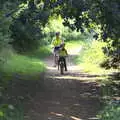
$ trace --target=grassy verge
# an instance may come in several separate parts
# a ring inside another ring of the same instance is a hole
[[[43,46],[41,47],[36,50],[31,52],[25,53],[26,56],[39,59],[42,59],[50,55],[51,53],[50,46]]]
[[[8,55],[3,57],[6,58],[7,58],[3,64],[2,63],[0,67],[0,71],[2,74],[1,76],[0,74],[1,80],[2,78],[4,83],[7,80],[11,80],[13,76],[20,75],[23,77],[27,78],[25,79],[29,79],[29,78],[25,76],[30,76],[31,79],[38,79],[37,75],[38,76],[40,76],[40,73],[44,72],[46,68],[44,63],[42,61],[43,58],[47,56],[51,53],[49,47],[47,46],[43,47],[42,47],[38,49],[37,50],[30,53],[18,54],[14,52],[12,52],[9,54],[9,58]]]
[[[50,52],[49,47],[42,47],[37,50],[30,53],[26,53],[23,55],[18,54],[14,53],[11,56],[4,64],[3,67],[3,69],[2,69],[4,73],[12,74],[13,73],[28,74],[32,74],[40,72],[43,72],[45,70],[45,66],[43,62],[40,60],[42,59],[50,54]]]
[[[37,73],[35,72],[40,72],[44,71],[45,67],[44,64],[38,59],[30,57],[32,58],[30,58],[26,56],[15,54],[8,60],[7,61],[4,65],[3,67],[3,71],[6,73],[12,74],[13,73],[28,74]]]
[[[114,70],[105,70],[105,69],[100,67],[100,65],[103,61],[104,59],[105,61],[106,57],[102,51],[102,47],[106,44],[105,43],[97,41],[93,41],[91,44],[87,44],[86,42],[86,46],[84,43],[84,46],[79,55],[75,60],[76,63],[80,65],[79,66],[83,68],[84,72],[86,72],[96,74],[106,74],[111,72]]]

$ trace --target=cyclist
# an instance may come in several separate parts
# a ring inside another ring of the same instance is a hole
[[[53,50],[54,56],[54,67],[56,67],[58,59],[58,52],[61,45],[62,43],[63,45],[64,41],[60,39],[60,32],[56,32],[56,36],[55,40],[52,41],[52,44],[54,48]]]
[[[59,50],[59,56],[58,65],[59,65],[60,61],[63,60],[64,62],[65,71],[67,71],[66,58],[68,55],[68,53],[65,47],[65,43],[64,42],[61,46],[61,48]],[[59,66],[58,66],[58,67],[59,67]]]

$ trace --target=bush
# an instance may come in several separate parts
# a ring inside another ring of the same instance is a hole
[[[106,107],[105,108],[98,116],[99,119],[102,120],[120,120],[120,105],[118,104],[111,104]]]
[[[12,44],[14,49],[18,51],[18,52],[22,52],[31,51],[39,47],[40,45],[40,38],[42,37],[42,33],[39,33],[39,32],[40,30],[33,25],[29,23],[26,23],[25,25],[20,21],[16,20],[16,22],[15,20],[11,26],[12,36],[13,40]],[[39,31],[38,31],[36,30],[39,30]]]
[[[15,119],[20,120],[24,120],[24,116],[23,109],[21,106],[17,106],[17,108],[15,105],[15,107],[12,105],[4,104],[0,106],[0,120],[17,120]]]
[[[97,41],[93,41],[92,43],[88,43],[88,41],[86,44],[80,53],[80,54],[76,61],[83,67],[86,72],[99,72],[101,71],[100,66],[100,65],[106,58],[106,57],[103,52],[102,49],[102,48],[105,44],[105,43]]]

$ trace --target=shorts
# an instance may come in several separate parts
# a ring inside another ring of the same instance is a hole
[[[59,55],[59,51],[60,47],[54,47],[53,54],[54,52],[54,56],[58,55],[57,56]]]

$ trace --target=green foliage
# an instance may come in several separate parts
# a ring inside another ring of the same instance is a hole
[[[25,51],[30,50],[35,48],[40,44],[48,43],[54,35],[53,31],[49,31],[53,29],[48,29],[49,33],[44,35],[49,35],[49,39],[41,39],[42,37],[42,30],[44,26],[48,23],[50,16],[57,15],[61,15],[64,20],[63,23],[66,27],[67,26],[73,30],[77,30],[78,32],[82,32],[86,31],[85,28],[90,32],[95,34],[94,37],[99,38],[101,38],[108,43],[109,43],[109,39],[106,38],[111,38],[112,42],[111,46],[107,48],[111,53],[109,56],[113,57],[113,63],[118,62],[119,58],[119,47],[120,29],[119,25],[120,21],[120,6],[119,8],[120,2],[117,0],[103,0],[105,1],[99,0],[86,0],[88,1],[82,0],[75,0],[77,1],[69,0],[56,0],[58,1],[50,0],[41,1],[27,0],[17,0],[11,1],[13,0],[4,1],[2,0],[0,6],[4,12],[4,9],[7,14],[6,13],[6,17],[11,18],[12,18],[11,24],[12,37],[14,40],[12,43],[14,47],[15,48],[19,51]],[[67,38],[67,40],[72,39],[71,32],[69,29],[68,31],[64,30],[62,32],[67,34],[62,34],[64,35],[62,36]],[[8,39],[9,34],[7,33],[6,33],[6,37],[3,38]],[[116,55],[114,55],[115,52],[118,56],[118,58],[116,61]],[[110,51],[113,46],[114,50]],[[38,31],[39,28],[40,32],[35,32]],[[22,40],[20,36],[24,37],[22,38]],[[111,64],[110,68],[113,65]],[[10,30],[6,30],[7,32]],[[2,36],[1,34],[0,32],[0,36]]]
[[[87,42],[84,46],[82,50],[83,51],[81,51],[79,56],[76,60],[77,63],[80,64],[81,68],[82,66],[86,72],[103,72],[103,68],[102,70],[99,65],[101,64],[99,63],[102,63],[105,58],[106,60],[106,57],[103,52],[102,49],[103,46],[105,46],[105,43],[97,41],[93,41],[93,42],[89,44]]]
[[[101,110],[101,112],[98,116],[99,119],[102,120],[120,120],[120,105],[118,104],[111,104],[106,107],[105,108],[102,112]]]
[[[107,46],[103,48],[104,53],[109,57],[101,64],[101,67],[103,67],[107,69],[113,68],[116,69],[120,69],[120,48],[119,50],[120,46],[120,43],[119,45],[120,38],[117,43],[119,44],[114,43],[116,44],[113,43],[116,41],[109,39],[108,40]]]
[[[43,42],[41,38],[43,37],[42,34],[41,27],[42,29],[42,23],[46,21],[42,19],[44,18],[41,19],[43,20],[39,19],[43,16],[40,16],[40,15],[45,13],[40,12],[42,11],[36,8],[35,6],[34,10],[31,5],[33,4],[31,0],[28,4],[24,4],[22,8],[17,12],[16,13],[14,16],[15,16],[13,20],[13,22],[10,27],[10,29],[12,32],[12,36],[10,36],[14,39],[13,40],[12,44],[15,49],[20,52],[31,51],[37,48],[42,44],[43,44]],[[47,18],[46,19],[47,21]]]
[[[4,4],[3,6],[1,5],[2,10],[0,12],[0,22],[1,20],[0,25],[0,69],[2,69],[3,65],[7,60],[7,58],[8,60],[11,54],[11,47],[8,43],[12,41],[12,39],[10,37],[11,33],[9,29],[10,24],[11,22],[11,18],[7,19],[4,15],[6,14],[4,13],[8,11],[8,9]]]
[[[120,21],[120,2],[117,0],[103,0],[105,1],[99,0],[86,0],[88,1],[82,0],[75,0],[77,1],[69,0],[59,0],[54,2],[48,1],[54,6],[53,8],[55,13],[57,14],[61,14],[61,15],[64,20],[63,24],[66,26],[67,26],[73,30],[75,30],[83,32],[85,31],[85,28],[87,28],[87,31],[94,33],[94,37],[97,39],[100,38],[100,40],[106,41],[109,45],[109,38],[110,38],[112,43],[111,46],[108,47],[108,51],[112,53],[110,55],[109,53],[110,59],[112,58],[114,59],[106,61],[110,63],[109,67],[111,68],[112,66],[115,68],[119,68],[116,66],[120,66],[118,63],[119,63],[120,55],[119,49],[120,47],[120,25],[119,27]],[[114,48],[114,50],[111,50],[111,48]],[[117,54],[118,57],[117,58],[115,54]],[[111,60],[112,62],[114,64],[111,64]],[[70,21],[72,20],[73,22]]]
[[[50,55],[51,54],[51,50],[50,46],[46,45],[47,46],[42,46],[35,50],[31,52],[27,52],[23,53],[25,55],[29,57],[40,59],[46,58],[45,57]]]
[[[21,55],[15,54],[13,54],[11,58],[8,60],[7,61],[3,66],[3,67],[2,71],[7,74],[19,73],[22,74],[32,74],[40,72],[43,72],[45,70],[45,66],[39,59],[35,59],[34,57],[32,58]]]
[[[17,120],[15,119],[20,120],[24,120],[24,115],[22,106],[15,106],[15,107],[12,105],[4,104],[0,106],[0,120]]]
[[[95,1],[90,0],[84,1],[85,0],[67,1],[63,0],[64,2],[65,3],[60,6],[63,6],[60,12],[65,20],[65,22],[64,24],[68,26],[72,29],[82,30],[83,32],[84,27],[95,29],[93,28],[95,27],[91,26],[91,23],[96,23],[94,24],[98,25],[102,32],[97,34],[101,34],[102,38],[105,39],[108,37],[109,37],[115,40],[114,38],[119,38],[120,32],[119,34],[120,28],[118,25],[119,25],[120,19],[119,12],[120,14],[119,3],[120,5],[119,1],[115,0],[103,0],[105,1],[97,0],[93,0]],[[70,23],[69,18],[72,19],[74,19],[74,22],[72,23]]]
[[[19,52],[31,51],[39,47],[40,45],[39,39],[40,35],[39,35],[40,33],[35,32],[34,28],[35,29],[36,29],[33,25],[28,23],[28,24],[23,25],[21,22],[17,21],[15,21],[13,26],[11,26],[12,33],[13,43],[12,41],[13,48]]]
[[[2,12],[1,10],[0,13],[0,22],[1,20],[0,24],[1,28],[0,26],[0,50],[5,47],[6,47],[6,46],[11,39],[10,38],[10,34],[9,27],[11,20],[12,19],[6,19],[4,15],[7,10],[6,9],[5,7]]]
[[[76,30],[73,31],[69,28],[64,26],[63,23],[63,18],[62,20],[61,16],[56,16],[56,15],[52,17],[51,17],[49,21],[49,22],[44,29],[45,37],[46,38],[44,38],[46,42],[51,43],[52,39],[53,40],[55,36],[55,34],[58,30],[61,34],[62,39],[66,41],[77,40],[82,40],[88,37],[89,36],[91,35],[87,34],[81,34],[81,32],[77,32]]]
[[[99,42],[97,41],[93,41],[91,45],[87,47],[90,47],[86,49],[88,50],[85,51],[85,57],[83,54],[83,62],[85,59],[85,62],[96,64],[100,64],[104,58],[105,57],[103,53],[101,48],[104,46],[104,43]]]
[[[5,18],[0,16],[0,20],[1,22],[3,20],[2,24],[0,21],[0,25],[1,26],[0,29],[0,50],[5,47],[7,47],[8,43],[10,40],[10,34],[8,30],[10,29],[8,29],[9,25],[9,21],[6,21],[6,19],[3,19]]]

